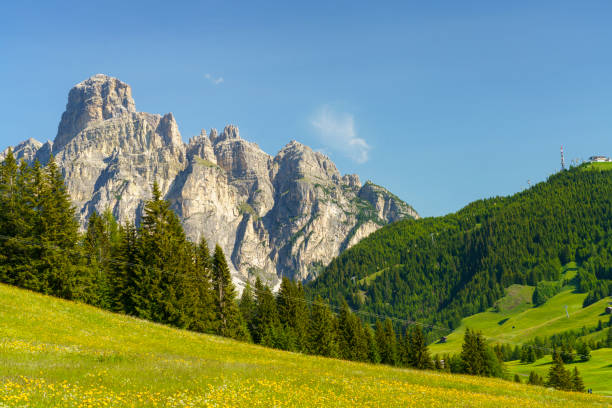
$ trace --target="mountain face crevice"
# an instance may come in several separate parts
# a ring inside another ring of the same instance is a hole
[[[242,139],[237,126],[229,125],[220,133],[213,128],[208,136],[205,130],[184,144],[174,114],[156,115],[137,111],[130,86],[115,78],[98,74],[78,84],[69,92],[67,105],[60,122],[55,140],[44,144],[30,139],[12,148],[16,157],[29,162],[36,160],[47,162],[52,154],[61,169],[83,228],[92,213],[110,208],[119,221],[139,222],[144,201],[150,198],[154,180],[180,217],[188,237],[196,242],[204,236],[211,245],[218,242],[229,256],[235,282],[239,284],[258,276],[274,287],[283,275],[300,280],[311,280],[334,257],[383,225],[405,218],[419,218],[413,208],[383,188],[368,182],[362,186],[357,175],[342,175],[328,157],[296,141],[289,142],[274,158],[261,150],[257,144]]]

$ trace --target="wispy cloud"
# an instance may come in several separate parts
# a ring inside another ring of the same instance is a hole
[[[324,105],[317,110],[312,117],[310,123],[317,133],[321,141],[326,147],[343,153],[358,163],[364,163],[369,159],[368,154],[371,148],[363,138],[359,138],[356,133],[354,115],[344,112],[337,112],[328,105]]]
[[[207,73],[203,76],[213,84],[216,85],[218,85],[224,82],[224,78],[222,77],[213,77],[211,74]]]

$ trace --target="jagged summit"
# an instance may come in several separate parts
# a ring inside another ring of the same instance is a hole
[[[174,114],[159,115],[136,111],[130,86],[116,78],[98,73],[70,89],[66,110],[62,116],[55,141],[45,143],[29,140],[17,146],[19,157],[32,162],[36,157],[43,163],[53,153],[65,176],[65,183],[79,213],[81,225],[85,226],[91,214],[110,208],[120,221],[139,221],[145,200],[151,198],[151,186],[155,180],[182,220],[187,235],[196,242],[204,236],[211,245],[218,242],[227,254],[237,283],[260,277],[274,286],[282,275],[305,280],[314,278],[320,269],[342,250],[351,246],[384,224],[408,217],[419,217],[411,207],[381,187],[361,183],[357,175],[342,175],[330,158],[295,140],[287,144],[274,157],[261,150],[257,144],[241,138],[237,125],[227,125],[220,134],[214,127],[208,134],[204,130],[184,144]]]
[[[61,149],[81,131],[93,123],[132,112],[136,112],[135,106],[130,86],[116,78],[101,74],[97,74],[77,84],[70,90],[65,111],[62,116],[54,143],[54,152]]]

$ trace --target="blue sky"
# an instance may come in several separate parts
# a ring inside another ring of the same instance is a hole
[[[475,199],[513,193],[544,179],[559,168],[559,146],[564,145],[568,160],[598,154],[612,155],[612,4],[608,1],[491,2],[487,1],[375,2],[177,2],[22,2],[4,3],[0,15],[0,111],[2,148],[30,137],[45,140],[54,138],[70,87],[96,73],[112,74],[131,85],[138,110],[156,113],[173,112],[185,139],[211,127],[222,128],[228,123],[239,125],[242,136],[273,155],[293,138],[328,154],[343,173],[354,173],[385,186],[415,207],[422,215],[433,216],[455,211]]]

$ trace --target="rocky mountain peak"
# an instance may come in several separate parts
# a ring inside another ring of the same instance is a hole
[[[383,188],[369,182],[362,186],[358,175],[342,175],[328,156],[296,141],[291,141],[274,157],[261,150],[257,144],[241,138],[237,126],[227,125],[220,134],[215,128],[207,135],[205,130],[184,144],[173,113],[162,115],[136,111],[130,87],[117,79],[104,75],[95,75],[70,89],[66,110],[62,116],[55,142],[42,144],[31,138],[12,149],[16,157],[31,162],[37,159],[44,163],[53,154],[65,177],[65,184],[77,210],[81,226],[85,227],[92,213],[110,209],[120,221],[139,221],[145,201],[151,197],[151,187],[155,181],[182,221],[187,236],[196,242],[204,236],[212,246],[217,242],[226,253],[236,284],[259,277],[272,286],[278,285],[281,275],[300,280],[311,280],[334,257],[386,223],[418,216],[410,206]],[[0,153],[1,162],[6,153]]]
[[[172,113],[168,113],[162,117],[157,128],[157,133],[161,135],[164,139],[167,144],[172,145],[179,146],[183,144],[181,136],[175,119]]]
[[[69,93],[66,109],[62,116],[54,143],[54,152],[61,150],[69,141],[81,131],[93,123],[132,112],[136,112],[135,106],[130,86],[116,78],[101,74],[97,74],[74,86]]]
[[[299,142],[293,140],[281,149],[275,159],[280,168],[280,172],[297,175],[300,177],[310,177],[322,180],[332,180],[337,181],[341,179],[339,171],[333,162],[325,155],[319,152],[313,150],[309,147]]]
[[[217,144],[226,140],[240,140],[239,130],[237,126],[231,124],[226,126],[221,134],[219,136],[216,129],[212,129],[211,132],[210,139],[213,144]]]

